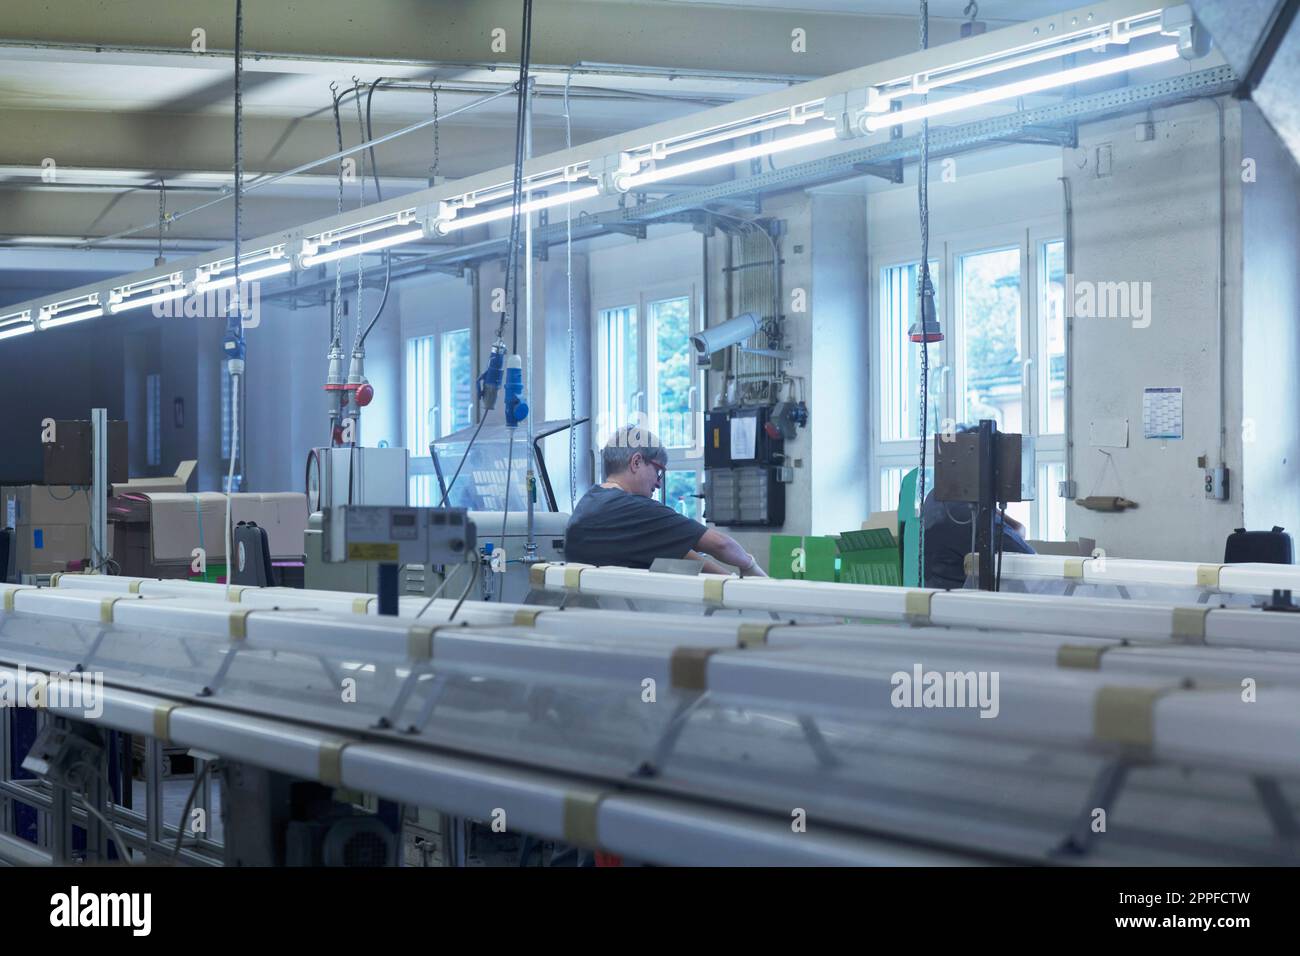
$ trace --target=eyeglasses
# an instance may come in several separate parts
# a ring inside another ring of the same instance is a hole
[[[656,471],[656,485],[660,484],[663,481],[666,474],[666,466],[660,464],[652,460],[647,460],[647,463],[654,467]]]

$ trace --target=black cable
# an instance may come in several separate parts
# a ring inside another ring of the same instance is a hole
[[[470,579],[458,600],[447,620],[449,624],[456,616],[478,577],[481,562],[475,561],[472,566],[472,571]]]
[[[516,115],[515,167],[512,185],[512,211],[505,279],[507,309],[498,325],[497,338],[502,338],[507,312],[512,325],[512,353],[518,353],[518,300],[516,274],[518,266],[524,159],[526,135],[531,46],[532,0],[523,0],[523,18]]]
[[[1002,567],[1002,556],[1004,551],[1005,507],[1000,509],[1000,521],[997,528],[997,563],[995,585],[994,591],[1000,591]]]
[[[366,338],[377,322],[389,298],[392,272],[391,267],[391,255],[389,251],[384,250],[385,276],[381,300],[369,323],[357,338],[354,350],[363,346]],[[366,141],[373,141],[372,122],[372,103],[373,93],[383,78],[379,78],[372,82],[369,86],[366,98],[365,124]],[[382,201],[381,185],[376,163],[374,147],[370,146],[368,150],[378,201]]]

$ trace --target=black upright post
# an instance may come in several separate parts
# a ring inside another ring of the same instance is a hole
[[[378,569],[378,613],[381,615],[398,616],[398,595],[399,565],[390,563],[380,563]]]
[[[996,461],[997,429],[993,420],[980,420],[978,436],[979,444],[978,466],[979,470],[978,499],[976,511],[976,548],[978,556],[979,586],[981,590],[995,591],[995,572],[994,557],[997,529],[995,525]]]

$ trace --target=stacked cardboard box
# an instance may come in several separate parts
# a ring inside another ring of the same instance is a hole
[[[4,489],[5,525],[15,528],[17,534],[16,561],[18,573],[35,574],[61,572],[78,567],[90,558],[89,517],[89,498],[82,490],[60,485],[23,485]]]

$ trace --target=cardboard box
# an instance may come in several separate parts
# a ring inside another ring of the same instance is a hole
[[[294,492],[273,493],[235,493],[232,497],[232,522],[251,521],[266,530],[271,559],[303,558],[304,552],[304,540],[308,519],[306,494]]]
[[[185,493],[189,480],[197,465],[197,460],[185,460],[178,465],[173,476],[148,478],[133,478],[128,481],[113,484],[113,494],[118,495],[134,493]]]
[[[151,558],[153,564],[191,564],[194,548],[204,548],[208,564],[225,560],[225,521],[226,495],[215,492],[202,492],[193,494],[165,493],[152,493],[145,495],[150,504]]]
[[[89,485],[93,482],[93,430],[91,421],[56,421],[53,442],[43,443],[44,468],[44,480],[46,484]],[[126,421],[109,421],[108,429],[107,480],[111,483],[126,482],[128,478],[128,430]]]
[[[69,562],[82,562],[88,559],[90,552],[89,527],[85,524],[44,524],[39,526],[20,524],[17,528],[16,564],[20,573],[36,574],[68,571]]]
[[[37,526],[47,524],[80,524],[88,526],[90,518],[89,494],[69,486],[49,485],[23,485],[6,487],[3,495],[5,508],[3,525],[16,528],[20,525]]]

